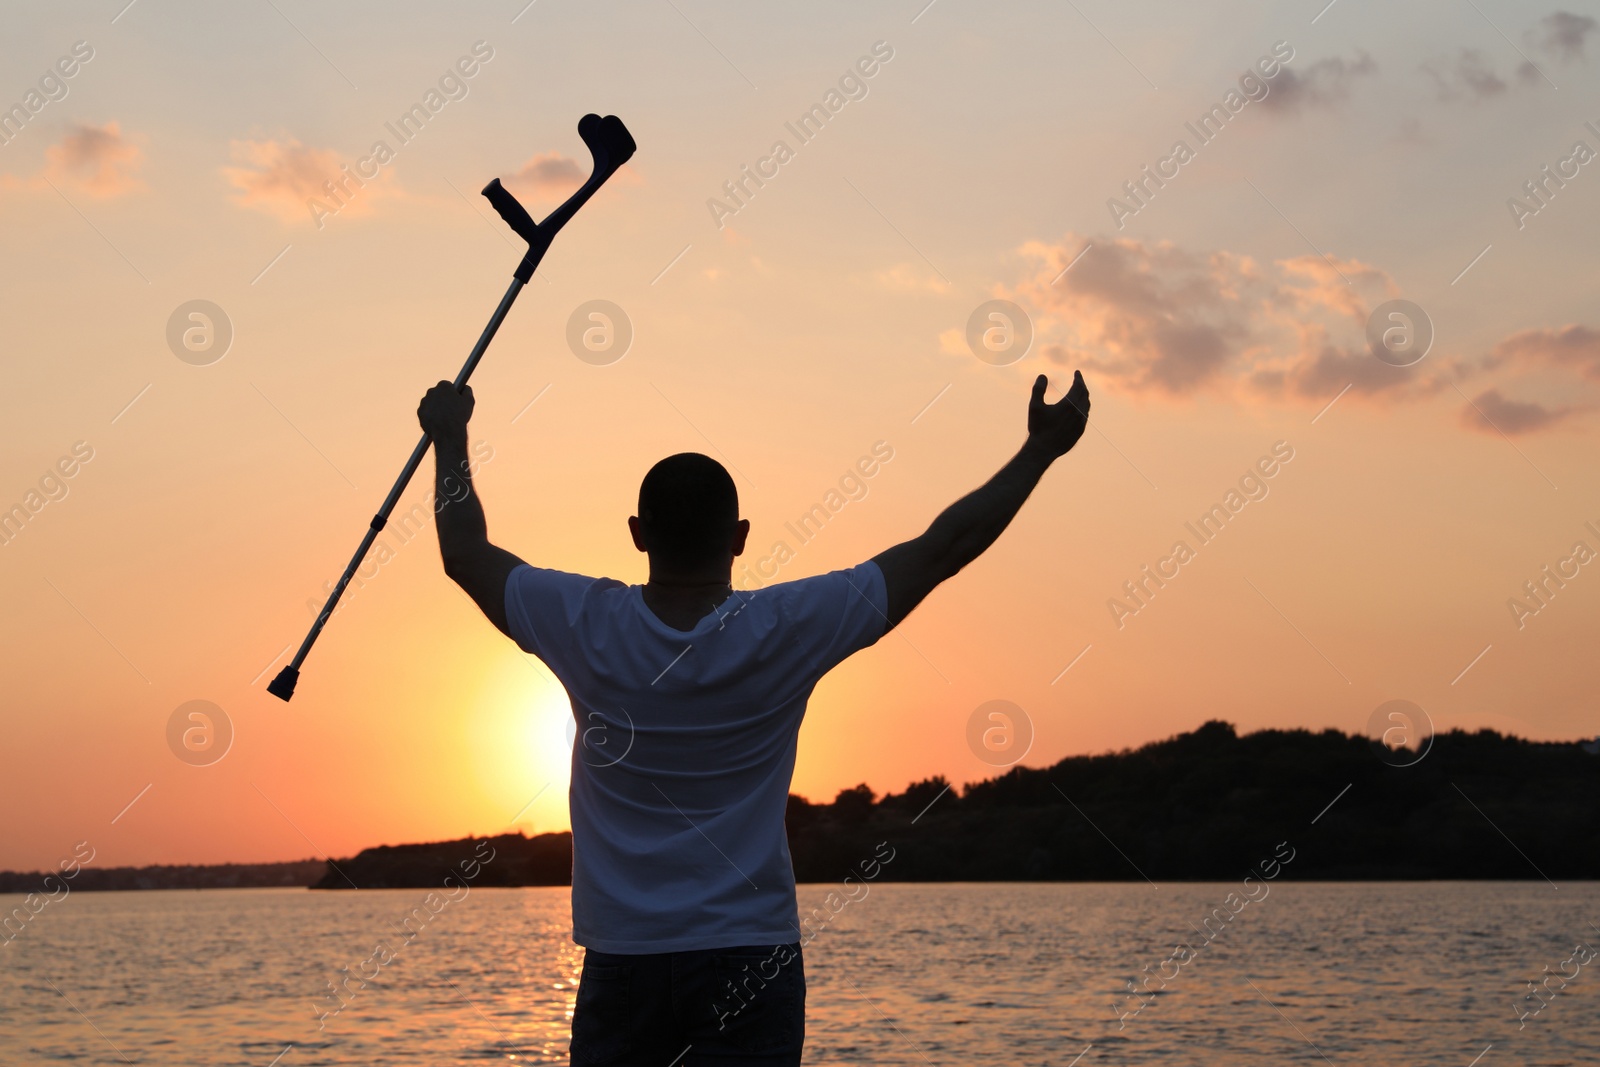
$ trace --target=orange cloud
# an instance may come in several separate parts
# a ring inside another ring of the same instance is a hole
[[[1377,359],[1366,345],[1366,323],[1372,309],[1399,292],[1387,272],[1356,260],[1309,255],[1264,264],[1225,250],[1197,254],[1169,242],[1148,243],[1132,238],[1095,238],[1091,241],[1070,234],[1059,243],[1028,242],[1019,251],[1036,266],[1015,291],[1016,298],[1041,311],[1035,327],[1046,359],[1095,371],[1103,382],[1131,393],[1178,399],[1201,393],[1295,399],[1320,403],[1346,390],[1373,400],[1414,399],[1438,393],[1458,370],[1436,356],[1424,364],[1401,368]]]
[[[230,145],[231,158],[244,166],[222,168],[222,172],[238,192],[233,200],[242,206],[272,214],[284,222],[312,221],[307,201],[325,196],[324,183],[339,175],[339,158],[333,151],[310,148],[293,139],[283,141],[233,141]]]
[[[1398,286],[1384,270],[1355,260],[1309,254],[1260,266],[1250,258],[1221,250],[1199,255],[1170,243],[1097,237],[1090,241],[1071,234],[1058,243],[1027,242],[1018,251],[1034,265],[1012,294],[1037,312],[1035,328],[1047,360],[1096,372],[1106,385],[1129,393],[1179,399],[1203,392],[1324,402],[1345,392],[1377,401],[1415,400],[1437,395],[1453,382],[1489,371],[1554,371],[1600,382],[1600,330],[1579,324],[1519,330],[1497,343],[1483,360],[1447,360],[1435,354],[1419,364],[1399,368],[1377,358],[1368,347],[1365,327],[1374,307],[1399,296]],[[1600,401],[1557,404],[1512,399],[1495,387],[1481,392],[1461,413],[1462,424],[1473,431],[1521,434],[1547,429],[1600,406]],[[940,335],[942,351],[963,354],[959,330]],[[1547,380],[1540,388],[1564,388]]]
[[[1323,309],[1335,312],[1358,324],[1364,324],[1371,311],[1365,294],[1380,295],[1385,299],[1400,296],[1398,287],[1384,271],[1355,260],[1339,260],[1313,254],[1277,262],[1290,285],[1286,292],[1296,312]]]
[[[1046,348],[1051,359],[1085,365],[1133,390],[1182,395],[1220,383],[1224,366],[1241,354],[1250,338],[1251,290],[1256,288],[1253,263],[1223,253],[1207,259],[1190,254],[1167,241],[1148,245],[1135,239],[1095,239],[1092,249],[1065,274],[1061,274],[1085,243],[1073,237],[1057,245],[1028,241],[1021,254],[1041,264],[1035,274],[1018,288],[1021,295],[1059,318],[1067,341]]]
[[[559,195],[563,196],[577,189],[588,178],[588,170],[575,160],[556,151],[536,155],[526,162],[513,174],[505,177],[507,183],[531,190],[531,195],[540,198],[554,198]]]
[[[1281,279],[1268,298],[1262,333],[1276,340],[1271,352],[1265,352],[1247,374],[1252,387],[1270,396],[1289,394],[1319,403],[1349,387],[1356,396],[1414,399],[1439,392],[1448,382],[1436,359],[1432,366],[1397,367],[1376,358],[1367,343],[1364,329],[1374,307],[1399,295],[1399,288],[1386,272],[1356,260],[1307,255],[1277,262]]]
[[[1587,405],[1548,406],[1532,401],[1517,401],[1504,396],[1498,388],[1492,388],[1476,396],[1460,411],[1462,426],[1475,431],[1490,434],[1519,435],[1548,428],[1585,409]]]
[[[1574,370],[1582,376],[1594,380],[1600,380],[1600,331],[1578,324],[1572,324],[1558,329],[1542,328],[1521,330],[1502,340],[1491,350],[1490,361],[1493,365],[1539,363],[1553,367]]]
[[[46,148],[45,153],[47,162],[44,173],[47,178],[73,185],[96,197],[114,197],[145,188],[135,175],[143,161],[143,150],[123,135],[117,122],[111,121],[102,126],[76,122],[61,141]]]
[[[946,281],[937,276],[920,270],[911,264],[901,263],[884,270],[875,271],[872,275],[873,282],[879,286],[890,290],[902,292],[929,291],[937,293],[944,293],[949,291],[951,287]]]
[[[1233,392],[1241,381],[1258,393],[1324,399],[1349,385],[1365,395],[1433,392],[1442,384],[1432,372],[1397,368],[1377,360],[1366,347],[1364,330],[1369,310],[1398,291],[1384,271],[1357,261],[1306,255],[1262,267],[1249,257],[1221,250],[1199,255],[1168,242],[1146,243],[1132,238],[1096,239],[1079,260],[1086,241],[1071,235],[1060,243],[1028,242],[1019,251],[1038,265],[1017,293],[1047,313],[1039,328],[1047,358],[1092,369],[1128,391],[1180,397],[1203,391]]]
[[[330,214],[370,215],[378,200],[400,196],[387,169],[364,181],[350,174],[334,151],[309,147],[292,138],[282,140],[232,141],[229,149],[236,166],[222,168],[222,172],[235,189],[234,203],[268,213],[287,223],[303,222],[317,224]]]
[[[563,199],[586,181],[590,174],[590,165],[556,151],[533,156],[512,174],[502,176],[503,182],[511,189],[528,199],[541,201]],[[614,183],[638,185],[642,181],[632,168],[625,165],[610,179]]]

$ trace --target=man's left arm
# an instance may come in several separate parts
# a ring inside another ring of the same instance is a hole
[[[510,638],[504,596],[509,574],[525,561],[488,541],[485,512],[472,484],[468,447],[468,425],[475,401],[469,385],[459,394],[450,381],[441,381],[426,394],[418,408],[419,421],[432,440],[436,459],[435,504],[436,528],[445,571],[474,601],[499,630]]]

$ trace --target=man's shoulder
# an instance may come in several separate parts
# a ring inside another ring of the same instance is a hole
[[[851,595],[853,589],[870,598],[873,587],[882,584],[882,574],[876,563],[870,559],[852,566],[772,584],[752,590],[742,591],[745,596],[759,596],[767,598],[768,603],[778,605],[832,600],[842,595]]]
[[[526,578],[544,581],[557,581],[574,584],[594,584],[601,587],[627,587],[626,583],[606,576],[596,576],[523,562],[513,569],[513,574],[523,573]]]
[[[511,571],[507,579],[507,590],[523,597],[536,598],[553,595],[565,598],[614,595],[628,590],[630,586],[614,578],[593,576],[554,568],[542,567],[524,562]]]

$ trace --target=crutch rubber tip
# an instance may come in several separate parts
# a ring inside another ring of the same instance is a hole
[[[285,666],[267,687],[268,692],[286,702],[292,698],[299,675],[298,669],[292,666]]]

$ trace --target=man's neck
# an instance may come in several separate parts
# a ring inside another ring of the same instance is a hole
[[[691,572],[664,572],[654,569],[642,590],[646,606],[669,626],[683,631],[691,630],[704,618],[732,595],[731,566],[728,570]]]
[[[720,578],[697,580],[689,580],[674,578],[660,578],[653,575],[647,581],[647,585],[653,588],[665,591],[687,590],[696,591],[703,591],[709,589],[721,589],[731,586],[731,576],[725,576]]]

